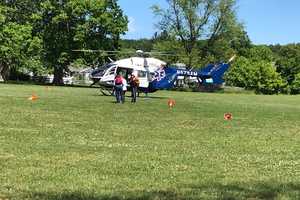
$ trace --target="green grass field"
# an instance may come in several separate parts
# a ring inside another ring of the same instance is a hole
[[[12,85],[0,84],[0,199],[69,200],[124,200],[193,199],[300,199],[300,96],[267,96],[247,94],[214,94],[161,91],[151,95],[151,98],[140,98],[135,105],[127,102],[123,105],[115,104],[113,98],[99,95],[97,89],[87,88],[51,87],[47,90],[45,86]],[[177,105],[170,110],[167,105],[168,98],[174,98]],[[233,113],[233,121],[225,121],[222,116],[226,112]],[[40,98],[36,101],[26,100],[34,91]]]

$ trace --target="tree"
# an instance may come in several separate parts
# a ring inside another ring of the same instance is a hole
[[[184,63],[187,61],[184,50],[183,50],[179,41],[170,39],[163,40],[156,41],[154,42],[153,51],[155,52],[159,52],[163,54],[159,54],[155,56],[163,60],[168,63]]]
[[[264,45],[260,45],[258,46],[253,46],[253,47],[246,50],[246,57],[252,60],[253,61],[257,62],[262,61],[270,62],[270,63],[275,61],[275,59],[272,51],[271,50],[271,49]]]
[[[14,11],[12,12],[7,13],[7,16],[13,21],[19,24],[32,24],[34,21],[33,15],[38,12],[40,4],[40,3],[45,0],[4,0],[6,1],[2,1],[1,4],[10,8]]]
[[[235,10],[235,1],[224,1],[220,3],[220,8],[222,15],[222,25],[219,30],[217,34],[203,42],[200,47],[200,56],[206,63],[214,59],[214,62],[219,61],[226,62],[228,58],[229,58],[236,54],[241,56],[245,56],[247,55],[246,51],[252,47],[251,42],[245,30],[244,29],[244,25],[238,21]]]
[[[244,57],[238,57],[232,65],[231,65],[229,70],[225,74],[225,79],[226,85],[240,87],[248,89],[252,89],[255,88],[256,80],[256,76],[255,78],[253,67],[252,69],[252,64],[250,60]]]
[[[291,93],[294,94],[300,94],[300,73],[298,73],[295,77],[295,78],[292,83],[291,86]]]
[[[149,52],[153,49],[153,41],[150,39],[141,39],[137,40],[129,39],[131,40],[125,39],[124,39],[120,41],[121,49],[122,50],[126,50],[135,51],[140,49],[144,51]]]
[[[191,67],[194,56],[199,56],[196,48],[197,41],[201,40],[205,40],[206,44],[202,46],[202,51],[207,51],[207,48],[223,34],[228,30],[227,28],[232,26],[232,22],[236,23],[234,16],[235,16],[234,12],[235,0],[167,0],[169,7],[168,9],[164,10],[157,6],[153,6],[154,13],[161,18],[158,27],[163,31],[167,31],[170,35],[174,35],[175,39],[179,40],[183,48],[188,59],[187,65]]]
[[[12,14],[15,10],[10,8],[6,6],[0,5],[0,79],[8,80],[11,70],[20,70],[22,69],[28,72],[29,70],[33,71],[41,66],[40,61],[41,42],[38,37],[32,37],[32,26],[29,24],[24,25],[14,22],[12,18],[10,18],[8,13]]]
[[[276,67],[272,63],[265,61],[254,61],[255,71],[255,77],[257,77],[257,84],[255,88],[255,89],[257,93],[268,94],[277,94],[283,91],[283,90],[286,86],[286,82],[283,80],[278,72],[276,72]]]
[[[292,84],[295,79],[297,74],[300,73],[300,44],[287,44],[289,45],[282,46],[278,45],[270,47],[275,55],[276,61],[277,70],[288,83],[290,85]]]
[[[88,1],[82,0],[63,0],[59,1],[55,0],[47,0],[42,3],[39,17],[40,27],[36,28],[42,30],[42,35],[45,53],[45,60],[48,67],[53,68],[54,74],[54,84],[63,84],[63,76],[69,65],[75,60],[80,57],[92,62],[97,57],[94,55],[89,55],[72,51],[72,50],[81,48],[88,49],[117,50],[120,48],[119,44],[120,34],[123,34],[127,29],[127,25],[128,21],[126,16],[124,16],[122,11],[118,5],[116,0],[104,0],[106,1],[92,0]]]

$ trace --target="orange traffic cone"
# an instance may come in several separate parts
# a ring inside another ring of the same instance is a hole
[[[232,118],[233,118],[231,113],[225,113],[224,116],[224,120],[232,120]]]
[[[33,94],[27,99],[33,101],[34,101],[38,99],[38,96],[34,94]]]
[[[175,105],[175,100],[173,99],[169,99],[168,101],[168,105],[170,109],[174,107]]]

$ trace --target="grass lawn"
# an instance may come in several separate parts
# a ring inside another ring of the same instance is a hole
[[[132,200],[143,199],[147,200],[174,199],[300,199],[300,96],[269,96],[246,94],[213,94],[162,91],[149,95],[153,98],[140,98],[135,105],[127,102],[123,105],[115,104],[113,98],[99,95],[97,89],[83,88],[54,87],[0,84],[0,199],[69,200],[117,200],[121,199]],[[170,97],[176,99],[176,106],[172,109],[168,108],[167,101]],[[233,121],[225,121],[222,116],[226,112],[233,113]],[[34,91],[40,98],[36,101],[26,100]]]

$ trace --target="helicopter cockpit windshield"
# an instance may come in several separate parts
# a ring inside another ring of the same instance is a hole
[[[114,63],[111,63],[104,65],[92,71],[91,76],[91,77],[96,78],[100,78],[106,73],[107,69],[111,68],[111,67],[116,65]]]
[[[101,69],[107,69],[117,64],[114,63],[109,63],[101,67]]]

